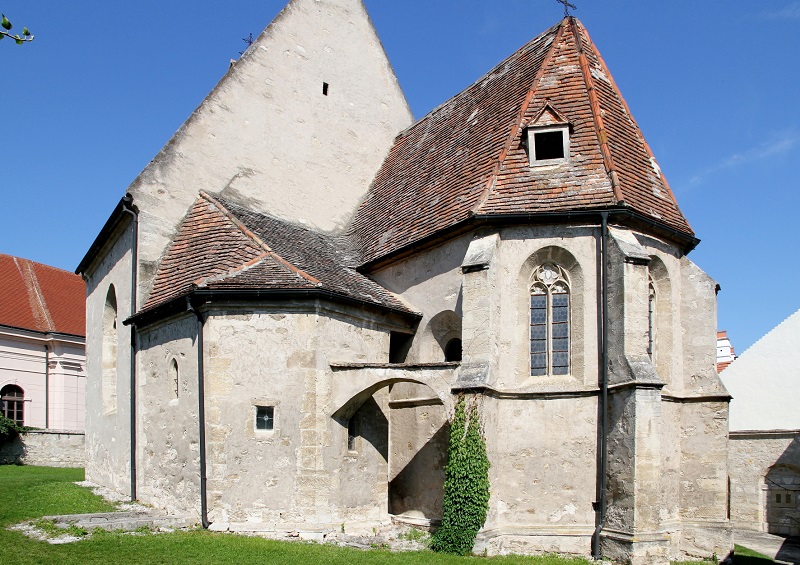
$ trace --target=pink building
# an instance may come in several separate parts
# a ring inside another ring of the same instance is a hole
[[[63,270],[0,253],[0,408],[3,414],[27,426],[50,430],[83,431],[85,418],[85,285],[80,276]]]

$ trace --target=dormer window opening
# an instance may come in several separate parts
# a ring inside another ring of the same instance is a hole
[[[566,160],[569,154],[569,130],[567,125],[543,128],[535,127],[528,128],[528,142],[530,162],[530,166],[557,164]]]

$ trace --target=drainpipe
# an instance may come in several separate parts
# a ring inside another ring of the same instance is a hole
[[[598,475],[599,502],[597,510],[596,526],[593,537],[592,548],[592,554],[595,559],[601,558],[600,535],[605,524],[607,505],[606,491],[607,485],[607,465],[608,393],[608,266],[607,258],[608,212],[601,212],[600,252],[601,274],[600,294],[601,326],[600,387],[601,386],[599,408],[600,414],[598,420],[599,428],[599,443],[600,461]]]
[[[204,359],[203,352],[204,320],[203,316],[194,306],[191,302],[191,298],[187,296],[187,302],[188,310],[192,312],[196,316],[197,322],[197,367],[198,389],[198,403],[200,466],[200,492],[201,514],[201,526],[206,529],[211,525],[208,519],[207,498],[206,442],[205,433],[204,380]]]
[[[137,483],[136,454],[136,337],[136,325],[131,323],[130,328],[130,477],[130,497],[133,502],[137,499],[136,487]],[[133,198],[129,193],[122,200],[123,206],[122,211],[131,215],[132,219],[131,274],[131,287],[130,316],[133,317],[137,311],[137,299],[138,249],[138,212],[133,205]]]
[[[45,352],[45,418],[45,429],[50,429],[49,418],[49,361],[49,347],[46,343],[44,346]]]

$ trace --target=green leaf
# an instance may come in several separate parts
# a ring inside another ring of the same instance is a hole
[[[0,25],[7,30],[8,30],[12,29],[12,25],[10,21],[6,18],[4,14],[2,16],[2,20],[0,21]]]
[[[16,44],[21,45],[25,42],[20,38],[17,36],[15,36],[15,38]]]
[[[27,27],[23,27],[23,35],[26,36],[30,36],[31,34]]]

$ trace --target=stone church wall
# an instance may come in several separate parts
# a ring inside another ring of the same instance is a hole
[[[527,398],[508,399],[486,398],[482,402],[490,463],[491,498],[489,514],[482,537],[489,538],[488,549],[491,554],[526,553],[534,551],[587,553],[596,515],[591,504],[596,498],[597,427],[597,397],[565,395],[533,399]]]
[[[159,508],[166,508],[196,516],[200,515],[199,429],[198,424],[199,406],[197,372],[197,320],[193,314],[185,314],[141,331],[139,335],[137,405],[137,494],[143,500]]]
[[[86,479],[123,493],[130,491],[130,349],[130,327],[121,323],[131,314],[131,222],[123,222],[118,230],[110,239],[87,275],[86,346]],[[114,367],[108,367],[109,359],[104,359],[104,334],[109,332],[115,344]],[[109,292],[112,287],[116,302],[116,320],[112,325],[106,318]]]
[[[206,373],[209,483],[209,516],[216,528],[236,528],[245,523],[267,529],[339,528],[343,522],[351,528],[365,522],[376,523],[387,517],[388,391],[378,391],[355,415],[361,427],[353,450],[348,449],[347,423],[334,420],[328,412],[332,377],[331,361],[386,362],[383,356],[388,350],[388,330],[375,323],[354,318],[345,310],[297,306],[284,309],[256,310],[253,314],[231,310],[212,314],[206,325],[207,362]],[[255,406],[274,406],[274,430],[268,431],[255,429]]]

